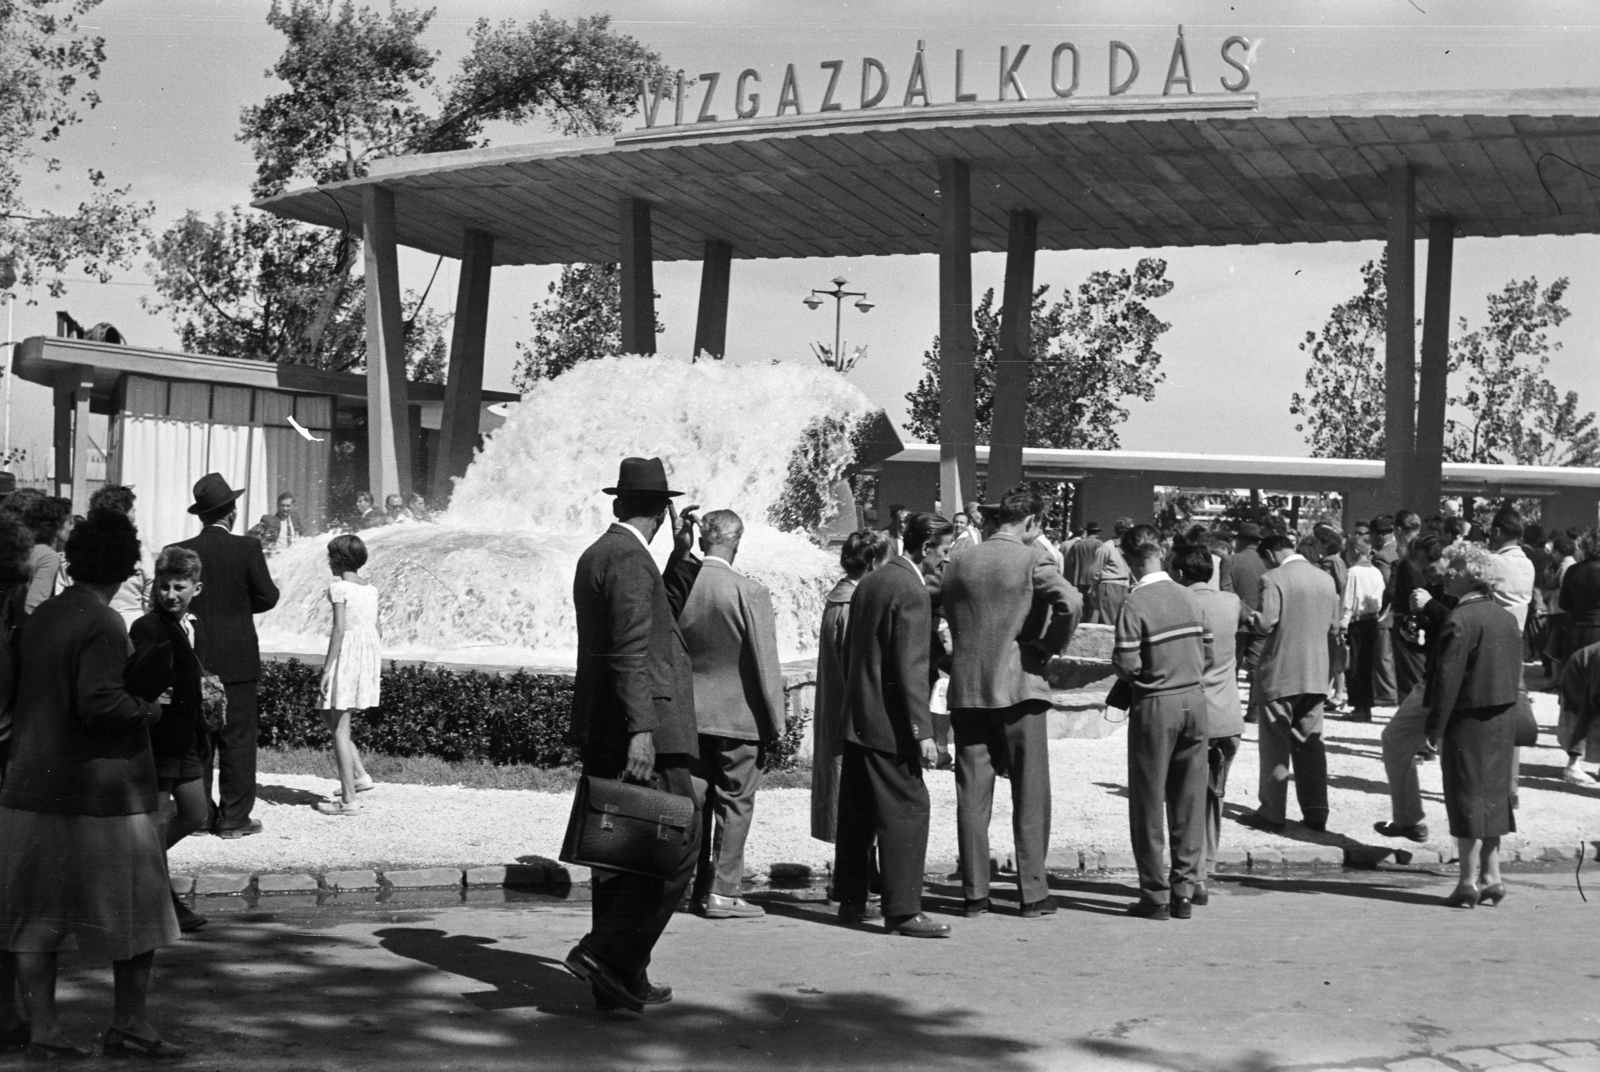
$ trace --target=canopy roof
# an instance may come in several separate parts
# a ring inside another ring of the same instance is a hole
[[[1555,157],[1600,173],[1600,88],[1357,95],[1262,102],[1253,94],[1079,98],[861,110],[643,129],[613,136],[385,159],[364,179],[286,193],[257,203],[278,215],[333,228],[361,226],[364,185],[380,183],[395,192],[398,242],[432,253],[459,257],[465,227],[492,232],[496,264],[603,262],[618,260],[618,201],[631,196],[652,203],[655,260],[699,260],[708,237],[727,241],[741,258],[931,254],[938,246],[938,159],[955,157],[970,163],[974,250],[1003,250],[1011,208],[1037,213],[1039,249],[1075,249],[1372,240],[1384,238],[1386,171],[1403,162],[1417,170],[1419,237],[1428,216],[1451,215],[1461,236],[1600,233],[1600,182]]]

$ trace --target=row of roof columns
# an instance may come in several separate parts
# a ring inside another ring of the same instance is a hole
[[[1384,500],[1387,507],[1435,509],[1441,495],[1454,221],[1442,215],[1428,220],[1428,264],[1418,378],[1415,327],[1416,221],[1415,173],[1411,166],[1397,164],[1388,175]],[[970,170],[961,159],[939,161],[940,508],[948,517],[977,495]],[[393,192],[380,185],[365,186],[364,224],[367,290],[369,482],[374,495],[410,494],[412,474]],[[1010,212],[1001,323],[987,475],[990,495],[1021,481],[1032,325],[1031,319],[1038,220],[1031,211],[1018,208]],[[447,494],[452,478],[463,476],[477,446],[494,235],[480,229],[465,230],[440,442],[432,483],[435,495]],[[628,196],[617,207],[621,290],[621,348],[624,353],[654,353],[656,336],[650,202]],[[732,248],[725,240],[706,239],[693,353],[725,353]]]

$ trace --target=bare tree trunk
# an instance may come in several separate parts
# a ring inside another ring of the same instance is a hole
[[[360,240],[354,233],[347,233],[344,237],[344,243],[339,268],[326,283],[318,300],[316,311],[305,333],[305,362],[315,367],[321,367],[320,352],[322,339],[345,293],[353,264],[360,251]]]

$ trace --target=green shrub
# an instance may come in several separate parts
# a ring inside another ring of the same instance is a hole
[[[445,760],[516,764],[550,768],[575,765],[579,752],[569,733],[573,680],[563,675],[520,672],[506,675],[415,665],[385,666],[381,681],[382,705],[353,720],[352,733],[357,747],[374,753],[397,756],[430,756]],[[265,663],[258,687],[258,743],[275,748],[330,747],[330,738],[315,710],[321,667],[293,660]],[[787,734],[767,754],[766,770],[792,769],[808,720],[796,717]]]

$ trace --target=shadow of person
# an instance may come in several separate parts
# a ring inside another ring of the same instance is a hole
[[[449,935],[435,928],[389,928],[376,931],[380,947],[396,955],[495,987],[492,992],[466,992],[461,997],[485,1011],[532,1007],[550,1015],[592,1015],[594,1008],[589,986],[570,975],[560,962],[540,955],[496,948],[494,939],[468,935]]]
[[[1444,896],[1413,890],[1390,884],[1344,880],[1323,880],[1287,877],[1279,878],[1234,875],[1229,877],[1230,883],[1242,889],[1263,892],[1312,894],[1326,894],[1415,905],[1439,906]]]
[[[259,800],[278,805],[303,806],[314,806],[329,799],[326,795],[280,785],[257,785],[256,795]]]

